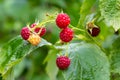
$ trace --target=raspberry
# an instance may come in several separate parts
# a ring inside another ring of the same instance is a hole
[[[36,28],[35,28],[34,32],[35,31],[37,34],[38,32],[40,37],[44,36],[46,32],[46,28],[42,28],[42,31],[40,27]],[[33,23],[30,27],[32,28],[38,25],[35,23]],[[40,29],[41,31],[39,34]]]
[[[67,27],[68,28],[63,29],[60,33],[60,35],[59,35],[61,40],[64,42],[68,42],[72,40],[73,36],[73,30]]]
[[[60,28],[62,29],[67,27],[70,23],[70,18],[67,14],[63,13],[61,13],[57,15],[56,21],[56,25]]]
[[[91,31],[89,29],[88,31],[91,35],[91,36],[95,37],[98,36],[99,32],[100,34],[100,28],[96,27],[93,27]]]
[[[37,28],[35,30],[36,33],[39,33],[39,36],[42,37],[43,35],[45,35],[46,32],[46,28]],[[40,30],[42,31],[39,33]],[[41,29],[42,29],[42,30]]]
[[[56,63],[59,69],[64,70],[68,68],[70,64],[70,59],[66,56],[61,56],[56,59]]]
[[[30,28],[32,28],[36,26],[38,24],[34,23],[32,24],[31,24]]]
[[[40,43],[41,39],[38,34],[32,33],[29,38],[28,40],[31,44],[36,46]]]
[[[27,40],[29,38],[30,34],[30,29],[29,31],[28,27],[23,27],[21,31],[21,35],[24,40]]]

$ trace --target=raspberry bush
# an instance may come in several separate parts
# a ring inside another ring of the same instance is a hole
[[[120,26],[119,21],[120,23],[120,8],[119,10],[120,5],[120,1],[118,0],[92,0],[90,1],[86,0],[82,0],[81,3],[79,15],[81,17],[75,17],[76,11],[74,14],[70,14],[70,10],[66,10],[49,13],[43,14],[47,16],[43,20],[39,20],[29,24],[24,27],[21,28],[19,35],[12,39],[3,46],[0,49],[0,80],[15,80],[16,78],[16,70],[23,71],[15,68],[25,61],[25,58],[34,57],[35,54],[42,53],[40,49],[43,49],[45,56],[41,56],[42,62],[41,60],[39,64],[38,58],[36,64],[36,65],[41,64],[39,65],[46,64],[41,68],[45,67],[45,74],[47,74],[50,80],[120,80],[120,42],[119,44],[120,39],[119,30]],[[50,33],[55,33],[57,36],[57,41],[53,43],[52,40],[54,40],[54,35],[50,35]],[[30,66],[30,64],[24,64],[29,67],[31,72],[35,72],[28,66]],[[32,80],[30,75],[26,80]],[[54,23],[55,27],[49,27],[52,25],[49,25]],[[52,38],[50,42],[48,37]],[[58,30],[53,30],[56,28]],[[59,78],[59,76],[61,77],[63,78]],[[39,69],[38,72],[39,74]]]

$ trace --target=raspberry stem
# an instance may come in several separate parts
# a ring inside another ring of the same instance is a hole
[[[88,40],[88,38],[86,36],[82,35],[75,35],[75,37],[82,40],[83,39],[84,40]]]
[[[36,26],[36,28],[40,26],[44,26],[43,25],[50,22],[54,22],[56,20],[53,19],[51,20],[46,20],[40,23]]]
[[[66,56],[68,57],[69,49],[68,51],[69,43],[65,43],[67,44],[67,45],[66,49],[67,47],[65,55]]]
[[[56,21],[55,20],[55,16],[56,18],[55,14],[51,15],[47,13],[46,15],[47,17],[47,19],[46,19],[37,25],[36,28],[40,26],[42,26],[47,23],[52,22]]]
[[[85,32],[85,30],[77,28],[78,27],[75,27],[70,24],[69,26],[73,29],[78,30],[84,32]]]
[[[98,42],[99,41],[97,41],[91,37],[91,36],[87,31],[87,35],[91,38],[90,39],[96,43],[101,49],[101,50],[105,52],[105,48],[104,50],[101,46]]]
[[[81,21],[80,23],[81,18],[80,17],[77,25],[78,28],[81,24]]]
[[[38,28],[46,24],[47,23],[54,22],[55,21],[55,17],[56,17],[53,13],[53,15],[46,14],[47,18],[41,22],[39,23],[40,22],[36,20],[37,25],[32,28],[32,30],[33,32],[35,28]],[[40,32],[39,31],[39,33],[40,33]]]

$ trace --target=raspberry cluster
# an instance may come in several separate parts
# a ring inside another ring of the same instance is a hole
[[[44,26],[40,26],[36,23],[34,23],[29,26],[31,27],[26,26],[28,27],[23,27],[21,31],[21,37],[25,40],[26,40],[31,43],[31,44],[36,46],[40,43],[41,39],[41,37],[45,35],[46,31],[46,28]],[[73,39],[74,33],[72,29],[68,27],[70,26],[69,25],[71,21],[70,22],[70,17],[65,13],[59,13],[56,18],[56,22],[55,20],[57,26],[61,29],[61,31],[59,35],[60,39],[62,42],[66,42],[66,43],[71,41]],[[62,70],[66,70],[70,65],[71,61],[69,57],[65,55],[66,56],[60,55],[62,56],[58,56],[56,60],[56,64],[59,69]],[[87,30],[90,35],[94,37],[98,36],[100,32],[100,28],[93,23],[94,22],[89,22],[86,27]]]
[[[41,39],[42,36],[45,35],[46,31],[46,28],[44,27],[40,27],[42,26],[38,27],[40,26],[36,23],[34,23],[29,26],[31,27],[23,27],[21,31],[21,37],[25,40],[26,40],[32,44],[32,45],[36,45],[36,46],[40,43]],[[67,14],[63,13],[61,13],[57,15],[56,20],[56,24],[61,30],[60,34],[59,35],[60,38],[62,42],[69,42],[73,39],[73,35],[74,33],[72,29],[70,28],[69,27],[70,22],[70,18]],[[64,70],[68,68],[70,64],[71,61],[68,56],[59,56],[56,60],[56,64],[60,70]]]
[[[42,36],[45,35],[46,31],[46,28],[44,27],[39,26],[41,27],[37,27],[38,24],[37,23],[33,23],[33,25],[32,23],[30,27],[23,27],[21,31],[21,37],[25,40],[26,40],[31,43],[31,44],[36,46],[40,43],[41,39]]]
[[[60,39],[64,42],[70,42],[72,40],[73,36],[73,30],[68,27],[70,23],[70,18],[67,14],[63,13],[59,13],[61,14],[58,14],[56,20],[56,24],[61,30],[61,31],[59,35]]]
[[[61,13],[57,15],[56,20],[56,24],[61,30],[61,31],[59,35],[60,38],[62,42],[70,42],[73,38],[74,33],[72,29],[68,27],[70,23],[70,17],[68,15],[64,13]],[[71,61],[68,56],[59,56],[58,58],[57,56],[56,63],[57,67],[61,70],[65,70],[66,69],[69,67]]]

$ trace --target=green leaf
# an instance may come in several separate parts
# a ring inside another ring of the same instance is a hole
[[[58,69],[56,65],[56,60],[57,54],[56,56],[57,51],[53,49],[54,50],[50,50],[46,59],[47,59],[47,63],[46,70],[47,73],[50,78],[50,80],[56,80],[58,72]]]
[[[120,80],[120,76],[117,72],[117,75],[116,73],[112,73],[111,75],[111,79],[109,80]]]
[[[2,80],[2,75],[0,73],[0,80]]]
[[[27,61],[28,60],[24,59],[22,61],[17,64],[13,67],[14,71],[14,74],[13,74],[16,80],[16,78],[17,78],[21,75],[24,70],[26,66]]]
[[[110,50],[110,56],[109,54],[110,58],[111,66],[111,71],[114,73],[119,73],[120,75],[120,45],[119,40],[120,42],[120,36],[116,36],[116,38],[114,38],[111,45],[109,46],[111,46],[109,50]]]
[[[120,75],[120,50],[112,52],[111,56],[110,54],[111,58],[111,72],[115,73],[119,73]]]
[[[116,31],[120,28],[119,24],[120,26],[120,0],[100,0],[100,8],[101,14],[105,19],[105,20],[109,25],[113,26],[113,27],[115,30]]]
[[[85,43],[72,43],[74,44],[70,44],[68,49],[70,58],[71,58],[71,63],[68,69],[64,71],[63,70],[63,74],[65,78],[65,80],[110,80],[109,75],[110,77],[109,64],[108,60],[104,52],[102,51],[101,50],[97,45]],[[66,51],[63,51],[63,53],[66,53]]]
[[[93,0],[87,1],[89,0],[84,0],[81,7],[80,12],[80,19],[78,25],[78,27],[81,27],[82,24],[82,28],[86,26],[83,25],[85,25],[84,21],[85,21],[86,16],[90,13],[91,9],[93,6],[93,5],[96,1],[97,0]]]
[[[108,49],[106,50],[110,52],[111,50],[110,49],[114,47],[112,45],[116,39],[119,37],[115,35],[111,35],[113,36],[108,36],[105,41],[104,41],[102,45],[103,47],[103,48]]]
[[[7,73],[3,76],[3,80],[15,80],[14,77],[14,72],[13,68],[12,68],[8,70]]]
[[[9,69],[10,69],[21,61],[25,56],[29,54],[33,51],[40,47],[44,46],[45,45],[52,45],[52,44],[43,39],[41,41],[39,45],[38,46],[34,46],[29,43],[21,38],[21,36],[18,36],[16,37],[10,41],[4,46],[3,46],[1,51],[0,54],[0,73],[2,73],[2,75],[5,75]]]
[[[108,53],[111,66],[111,72],[114,74],[118,74],[119,73],[120,75],[120,45],[119,40],[120,42],[120,36],[116,35],[111,35],[113,36],[110,36],[104,41],[103,46],[106,50]]]

